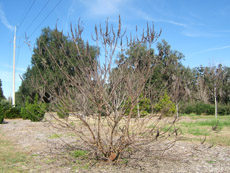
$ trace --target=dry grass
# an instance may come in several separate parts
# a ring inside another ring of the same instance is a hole
[[[23,152],[19,151],[15,147],[11,142],[12,141],[7,140],[5,136],[1,133],[0,134],[0,172],[26,172],[26,165],[30,163],[30,156]]]

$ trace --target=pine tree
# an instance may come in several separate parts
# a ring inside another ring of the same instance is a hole
[[[4,95],[3,94],[2,86],[2,82],[0,78],[0,100],[5,99]]]

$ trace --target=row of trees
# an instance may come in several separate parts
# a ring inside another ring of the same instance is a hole
[[[177,51],[172,50],[169,44],[164,40],[163,40],[157,44],[157,51],[151,49],[149,51],[146,44],[132,44],[127,51],[119,54],[118,57],[117,63],[121,64],[125,61],[129,59],[134,67],[135,66],[134,62],[139,61],[140,67],[148,51],[152,62],[151,66],[154,67],[151,76],[144,90],[145,96],[155,103],[158,101],[164,91],[167,91],[172,100],[178,107],[180,103],[200,102],[213,104],[218,101],[222,104],[229,104],[230,100],[230,68],[221,65],[210,67],[205,67],[201,66],[196,68],[191,69],[182,65],[181,61],[184,59],[184,55]],[[17,99],[17,104],[24,104],[27,96],[34,97],[37,92],[34,86],[39,86],[44,88],[39,95],[49,104],[51,97],[47,91],[49,89],[40,84],[46,81],[48,86],[54,85],[62,88],[62,92],[65,92],[65,86],[70,79],[66,79],[67,74],[73,78],[76,74],[76,71],[80,71],[77,64],[82,63],[79,59],[78,51],[75,47],[75,43],[56,29],[45,28],[42,33],[37,42],[32,59],[31,65],[23,76],[23,80],[18,92],[16,93]],[[99,58],[100,51],[95,46],[90,46],[80,38],[77,42],[80,53],[85,55],[84,62],[90,64],[90,62]],[[68,73],[64,74],[59,70],[53,68],[59,68],[59,66]],[[68,57],[68,60],[62,61],[63,57]],[[55,62],[58,66],[53,65],[54,58]],[[90,57],[86,55],[89,51]],[[49,56],[50,53],[54,56]],[[113,70],[115,73],[116,69]]]

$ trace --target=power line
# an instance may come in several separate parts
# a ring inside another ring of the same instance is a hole
[[[29,29],[33,24],[39,16],[44,10],[47,6],[50,1],[51,0],[47,0],[47,1],[39,12],[36,16],[32,21],[25,31],[28,31]],[[17,67],[20,56],[20,50],[24,43],[24,41],[21,45],[20,42],[21,38],[19,38],[19,40],[18,49],[19,49],[17,54],[16,67]]]
[[[21,42],[21,38],[19,38],[19,41],[17,42],[19,42],[17,47],[18,49],[18,51],[16,57],[16,63],[15,68],[17,69],[18,64],[20,56],[20,54],[21,46],[24,44],[20,44]]]
[[[19,30],[19,28],[22,24],[28,15],[32,8],[36,0],[33,0],[33,1],[29,8],[25,14],[21,22],[19,23],[18,28]]]
[[[19,24],[18,22],[18,27],[20,22],[21,23],[22,20],[25,16],[26,12],[27,12],[32,1],[29,1],[29,2],[26,7],[24,12],[21,18]]]
[[[29,29],[39,16],[44,10],[50,1],[51,0],[47,0],[46,4],[44,4],[44,6],[42,8],[33,20],[30,24],[26,29],[25,31],[28,31]]]
[[[39,12],[36,16],[28,26],[25,31],[25,35],[27,30],[28,31],[36,20],[44,10],[50,1],[51,0],[47,0],[47,1]],[[24,42],[18,46],[20,48],[22,45],[23,47]],[[20,38],[23,37],[23,33],[20,37]],[[19,54],[18,55],[19,57]]]
[[[41,25],[51,14],[57,7],[61,2],[63,0],[59,0],[58,2],[47,15],[42,21],[33,31],[28,38],[29,38],[33,35],[36,30],[37,32],[37,30]]]

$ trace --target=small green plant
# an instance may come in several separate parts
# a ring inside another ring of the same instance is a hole
[[[213,164],[217,162],[213,160],[212,160],[207,160],[206,162],[210,164]]]
[[[218,114],[221,115],[230,115],[230,105],[219,105],[218,108]]]
[[[43,103],[39,103],[38,100],[38,95],[36,95],[33,103],[29,103],[29,101],[28,97],[25,105],[26,106],[21,108],[21,114],[23,119],[30,119],[30,120],[35,122],[37,121],[41,121],[43,119],[46,109],[46,105]]]
[[[57,112],[58,117],[64,119],[69,117],[69,112],[67,110],[63,109],[63,110]]]
[[[4,113],[7,109],[8,111],[12,106],[10,102],[6,100],[2,99],[1,101],[0,99],[0,105],[2,108]]]
[[[82,158],[87,157],[85,156],[89,153],[87,151],[83,150],[76,150],[72,152],[71,155],[75,158]]]
[[[13,107],[9,101],[5,100],[0,100],[0,122],[3,121],[4,118],[12,119],[17,118],[21,118],[20,112],[20,108],[17,106]]]
[[[51,139],[56,139],[61,137],[63,135],[59,134],[53,134],[48,137]]]
[[[164,116],[169,117],[174,115],[176,111],[176,107],[174,103],[171,100],[166,91],[163,96],[158,103],[154,106],[154,110],[157,112],[159,112]]]
[[[74,150],[76,151],[72,151],[70,154],[73,158],[75,161],[75,163],[72,169],[75,171],[81,169],[89,169],[89,164],[87,163],[85,163],[88,153],[88,151],[82,150]]]
[[[124,158],[123,158],[121,162],[123,164],[127,165],[128,163],[128,159]]]
[[[4,112],[2,106],[0,104],[0,124],[2,124],[4,120]]]
[[[20,109],[17,107],[11,107],[7,110],[6,110],[4,114],[5,118],[10,119],[21,118]]]
[[[144,116],[148,115],[151,111],[151,102],[149,98],[145,98],[142,93],[139,98],[138,105],[135,106],[132,113],[132,117],[133,115],[134,117],[138,115],[138,108],[139,110],[139,115],[143,117]],[[130,112],[131,99],[128,99],[126,102],[125,106],[126,110],[125,113],[127,116]]]

